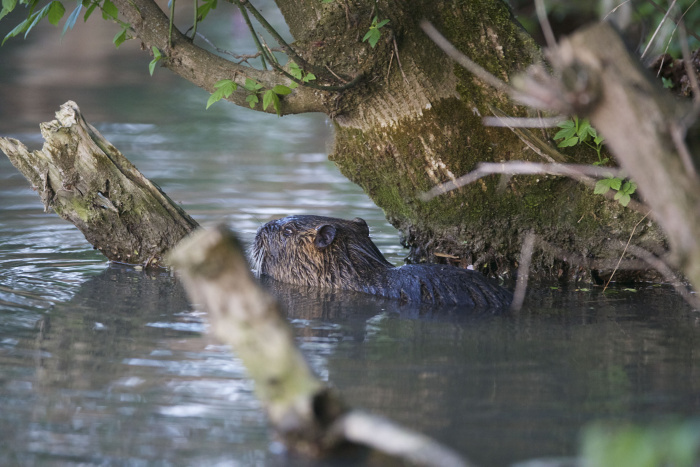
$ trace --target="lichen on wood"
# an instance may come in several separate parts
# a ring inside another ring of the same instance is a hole
[[[11,162],[27,179],[40,196],[47,212],[52,209],[60,216],[76,225],[90,243],[110,260],[124,263],[156,265],[161,264],[163,254],[199,225],[148,179],[91,125],[87,122],[74,102],[69,101],[62,105],[54,120],[40,125],[45,142],[41,150],[30,151],[18,140],[4,137],[0,139],[0,148],[9,158]]]

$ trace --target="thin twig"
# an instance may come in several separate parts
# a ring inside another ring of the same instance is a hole
[[[482,117],[482,121],[485,126],[515,128],[549,128],[556,127],[558,123],[559,123],[567,119],[561,116],[557,117],[501,117],[497,116],[491,117]]]
[[[346,84],[350,81],[344,79],[338,75],[327,65],[325,65],[325,68],[336,78],[341,82],[345,84]]]
[[[618,269],[621,262],[630,244],[634,234],[637,228],[648,216],[651,212],[651,210],[645,214],[634,227],[630,235],[616,266],[610,276],[603,289],[603,293],[607,289],[615,274]]]
[[[546,175],[565,176],[592,188],[596,186],[596,181],[593,177],[599,178],[618,177],[622,178],[627,176],[621,169],[581,164],[539,163],[524,161],[512,161],[504,163],[480,163],[475,170],[456,179],[436,186],[426,192],[419,194],[418,198],[422,201],[427,202],[438,196],[471,183],[486,176],[495,174],[514,175]],[[626,207],[641,213],[647,212],[650,208],[645,204],[631,199]],[[615,199],[612,190],[602,195],[609,199]]]
[[[693,112],[697,117],[697,112],[700,111],[700,86],[692,61],[692,57],[688,45],[687,30],[683,21],[681,19],[679,26],[680,43],[685,70],[693,93]],[[688,125],[694,124],[694,116]]]
[[[536,11],[539,23],[548,46],[552,50],[556,49],[556,41],[551,25],[548,20],[547,15],[546,8],[543,0],[535,0]]]
[[[236,63],[238,64],[246,62],[250,59],[259,58],[263,53],[259,51],[254,54],[243,54],[239,55],[227,50],[222,49],[217,46],[200,32],[197,32],[196,35],[204,41],[211,47],[218,52],[223,54],[228,55],[240,61]],[[272,48],[271,50],[275,52],[283,52],[282,48]]]
[[[640,59],[643,59],[661,28],[677,1],[678,0],[673,0],[673,1],[665,13],[657,28],[653,34],[643,52],[640,57]]]
[[[664,13],[668,11],[662,7],[652,0],[646,0],[646,2],[654,6],[659,12]],[[700,36],[692,31],[688,33],[693,37],[699,41],[700,41]],[[678,18],[672,17],[672,21],[674,21],[674,23],[678,24],[679,20]],[[690,7],[685,11],[687,12]]]
[[[581,164],[541,163],[522,161],[513,161],[502,163],[480,163],[475,170],[456,179],[436,186],[421,195],[422,201],[428,201],[437,196],[469,184],[488,175],[497,174],[522,175],[549,175],[566,176],[580,181],[583,177],[588,176],[599,178],[614,177],[625,177],[624,173],[620,169]]]
[[[517,280],[516,287],[513,296],[513,300],[511,304],[510,310],[514,312],[520,311],[522,307],[527,289],[531,259],[533,254],[536,237],[534,233],[531,231],[527,233],[521,248],[520,259],[518,267]]]
[[[393,58],[395,54],[395,53],[393,50],[391,55],[389,63],[386,76],[385,77],[385,81],[387,84],[388,86],[389,80],[389,76],[391,71],[391,67],[393,62]]]
[[[265,59],[265,51],[261,44],[259,40],[256,32],[252,23],[244,6],[243,5],[241,0],[232,0],[236,5],[239,9],[250,32],[256,45],[256,47],[261,54],[261,61],[263,69],[267,70]]]
[[[463,54],[454,47],[430,22],[424,20],[419,24],[423,30],[433,41],[434,43],[450,57],[470,72],[487,84],[500,91],[505,92],[511,92],[511,87],[487,71],[482,67]]]
[[[313,65],[308,62],[298,55],[296,52],[281,36],[270,24],[262,14],[254,7],[250,1],[246,1],[245,4],[254,17],[275,40],[278,44],[285,52],[289,58],[307,72],[310,71],[320,76],[323,76],[327,73],[321,68]],[[241,0],[233,0],[239,4]]]
[[[403,69],[400,58],[397,43],[395,37],[393,37],[393,43],[396,56],[398,65],[401,73],[403,77],[405,83],[408,84],[408,81]]]
[[[625,1],[619,4],[606,14],[602,19],[602,21],[605,21],[609,16],[613,14],[620,8],[631,1],[632,0],[625,0]]]
[[[635,245],[629,245],[629,249],[630,253],[636,256],[644,261],[660,273],[661,273],[665,280],[671,284],[679,295],[691,306],[696,309],[700,309],[700,299],[689,291],[687,287],[678,279],[672,270],[665,261],[645,249]]]

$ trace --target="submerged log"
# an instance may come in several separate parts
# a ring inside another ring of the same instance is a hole
[[[243,362],[255,384],[256,393],[263,403],[271,425],[287,446],[296,451],[316,456],[331,454],[338,448],[350,444],[368,446],[379,451],[422,465],[465,466],[470,464],[452,451],[427,437],[400,427],[385,419],[349,409],[338,394],[315,376],[295,344],[293,331],[278,304],[255,280],[242,248],[233,233],[223,226],[213,230],[196,232],[182,241],[166,258],[179,274],[192,301],[201,305],[207,312],[214,332],[221,341],[230,345]]]
[[[112,261],[134,264],[159,265],[162,261],[162,256],[199,224],[149,180],[90,124],[84,118],[75,102],[69,101],[62,105],[54,120],[39,125],[45,142],[41,150],[30,152],[25,145],[16,139],[0,137],[0,148],[40,195],[46,211],[52,209],[60,216],[77,226],[92,245]]]

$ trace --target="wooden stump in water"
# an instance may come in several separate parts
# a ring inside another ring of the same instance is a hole
[[[24,144],[13,138],[0,137],[0,148],[9,158],[11,162],[28,180],[41,197],[46,211],[53,209],[58,215],[76,225],[90,243],[110,260],[124,263],[154,265],[162,263],[162,256],[180,240],[199,225],[194,220],[148,179],[91,125],[83,117],[76,103],[69,101],[62,105],[54,120],[40,125],[45,142],[41,150],[30,152]]]

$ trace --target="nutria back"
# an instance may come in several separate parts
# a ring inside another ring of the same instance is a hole
[[[447,265],[424,264],[395,267],[387,261],[370,238],[368,225],[361,217],[350,220],[308,215],[291,216],[268,222],[259,228],[250,252],[251,263],[256,274],[269,276],[279,281],[301,285],[348,289],[382,296],[408,302],[423,302],[439,304],[457,304],[472,307],[504,307],[509,305],[512,299],[511,293],[476,272]]]

